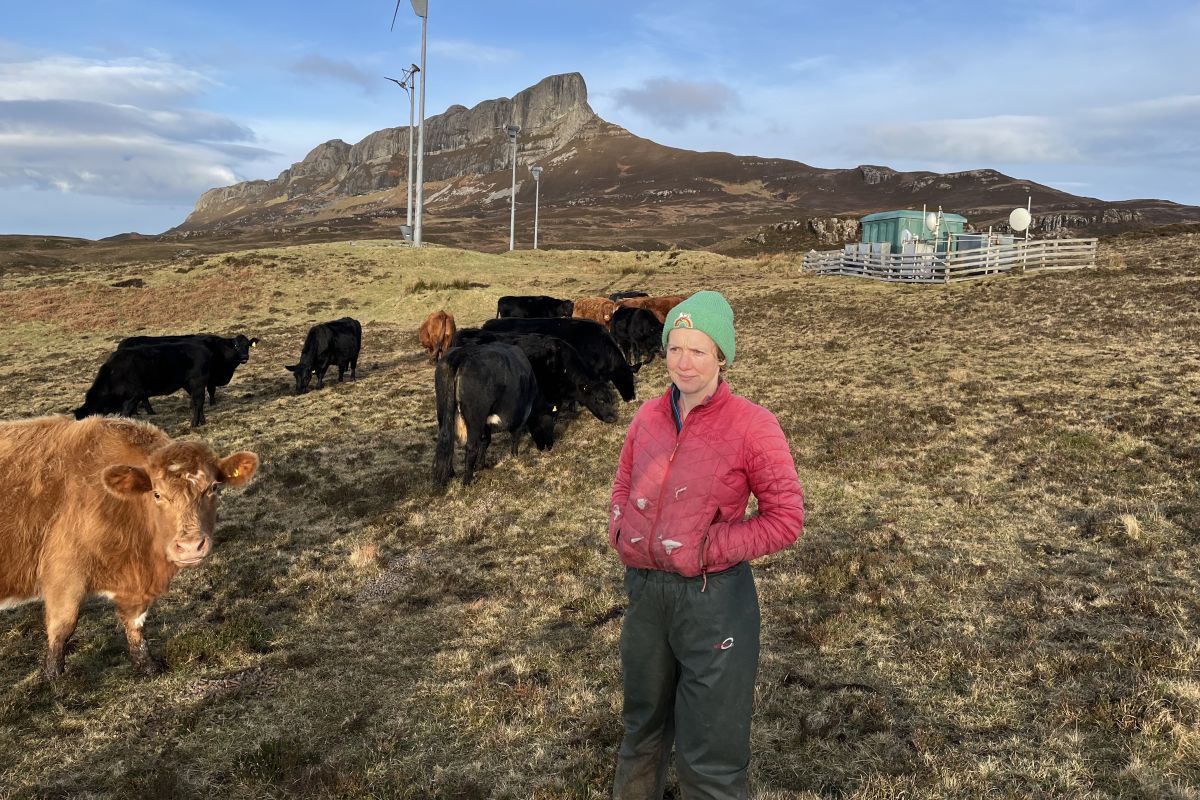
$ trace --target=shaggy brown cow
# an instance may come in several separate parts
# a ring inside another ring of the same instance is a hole
[[[259,461],[253,452],[239,452],[220,460],[205,443],[173,440],[151,424],[126,419],[91,417],[77,422],[63,415],[0,423],[0,588],[0,610],[43,599],[48,648],[43,669],[48,680],[60,676],[64,663],[64,645],[75,629],[80,607],[89,594],[111,598],[127,636],[130,656],[137,671],[150,674],[158,670],[142,635],[149,606],[165,591],[179,568],[200,564],[210,551],[221,487],[243,487],[255,474]]]
[[[580,299],[574,301],[573,317],[588,319],[599,323],[607,327],[611,322],[612,316],[617,306],[615,302],[603,297],[589,297]]]
[[[626,298],[619,301],[621,305],[634,308],[645,308],[655,314],[660,323],[664,323],[667,315],[673,307],[686,299],[686,295],[669,295],[667,296]]]
[[[436,363],[450,346],[451,342],[456,331],[456,324],[453,316],[446,312],[440,310],[430,314],[421,325],[419,332],[420,343],[430,354],[430,363]]]

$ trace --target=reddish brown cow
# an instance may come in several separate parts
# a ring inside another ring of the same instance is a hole
[[[686,299],[686,295],[669,295],[667,296],[626,298],[619,301],[621,305],[637,308],[645,308],[655,314],[659,322],[664,323],[667,315],[673,307]]]
[[[420,343],[430,354],[430,363],[436,363],[450,346],[451,342],[456,331],[455,317],[444,311],[440,310],[430,314],[421,325],[419,332]]]
[[[130,656],[139,673],[158,671],[142,633],[147,610],[181,568],[200,564],[210,551],[221,487],[243,487],[255,474],[259,461],[253,452],[238,452],[220,460],[205,443],[173,440],[153,425],[128,419],[92,417],[77,422],[63,415],[0,424],[0,610],[42,599],[48,645],[43,671],[49,680],[60,676],[64,663],[64,645],[74,631],[80,607],[89,594],[111,598],[127,636]]]
[[[590,297],[575,300],[572,316],[576,318],[585,318],[599,323],[607,327],[610,323],[617,304],[613,301],[603,297]]]

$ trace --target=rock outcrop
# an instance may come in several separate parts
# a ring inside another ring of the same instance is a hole
[[[1111,226],[1124,224],[1139,223],[1143,220],[1143,214],[1136,210],[1106,208],[1099,212],[1083,213],[1072,213],[1068,212],[1036,214],[1031,225],[1033,232],[1052,236],[1060,234],[1068,234],[1080,229],[1090,229],[1096,226]]]
[[[586,84],[579,72],[552,76],[512,97],[483,101],[471,109],[455,104],[443,113],[425,120],[425,181],[435,182],[472,174],[485,174],[511,167],[511,147],[503,128],[513,122],[529,133],[518,139],[518,164],[531,164],[563,148],[570,141],[599,133],[606,125],[588,105]],[[181,229],[201,226],[235,214],[251,206],[260,206],[273,201],[306,197],[316,200],[359,195],[396,187],[406,181],[409,132],[406,126],[376,131],[354,145],[335,139],[319,145],[273,180],[245,182],[205,192]]]
[[[886,181],[889,181],[896,177],[898,173],[894,170],[890,168],[870,165],[859,165],[857,169],[866,185],[877,185]]]

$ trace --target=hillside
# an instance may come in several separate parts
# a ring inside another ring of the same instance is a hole
[[[73,408],[116,340],[133,332],[242,331],[262,338],[198,434],[187,428],[184,395],[156,400],[157,422],[175,436],[201,436],[222,453],[249,447],[263,456],[262,473],[246,492],[227,492],[210,562],[182,574],[149,614],[147,636],[170,670],[151,680],[135,679],[107,602],[86,604],[61,684],[49,688],[37,674],[44,641],[39,604],[0,611],[0,796],[20,798],[65,797],[606,798],[619,735],[621,570],[604,537],[609,486],[633,402],[614,426],[580,415],[550,452],[509,456],[500,436],[476,485],[434,494],[429,479],[434,443],[433,373],[415,339],[427,311],[445,307],[466,325],[492,316],[497,295],[540,293],[575,297],[637,287],[657,293],[721,288],[737,311],[738,360],[728,377],[735,390],[774,410],[789,438],[807,496],[808,529],[795,547],[755,563],[763,614],[763,654],[756,691],[753,776],[761,800],[983,797],[1191,797],[1200,781],[1200,577],[1200,455],[1194,431],[1200,407],[1199,233],[1187,231],[1133,234],[1103,241],[1097,269],[926,288],[801,275],[793,257],[738,259],[700,252],[521,252],[503,255],[366,240],[174,255],[126,244],[137,257],[10,273],[0,291],[0,420]],[[289,372],[309,324],[348,314],[365,324],[359,380],[296,397]],[[666,376],[659,360],[639,374],[639,400],[661,392]]]
[[[527,246],[532,239],[534,185],[527,168],[537,163],[544,167],[540,201],[541,243],[552,248],[641,249],[702,248],[756,234],[761,227],[793,219],[858,216],[880,210],[939,206],[964,215],[980,229],[1005,225],[1009,211],[1034,196],[1034,235],[1107,234],[1177,222],[1200,221],[1200,209],[1158,200],[1103,201],[1074,195],[988,169],[952,173],[898,172],[884,166],[861,165],[852,169],[822,169],[795,161],[671,148],[637,136],[598,117],[588,104],[586,83],[578,73],[551,76],[512,97],[485,101],[470,109],[457,105],[426,120],[426,238],[435,243],[495,251],[507,247],[512,175],[511,148],[502,129],[509,121],[521,125],[516,162],[519,239]],[[309,231],[339,237],[396,236],[407,211],[408,130],[406,126],[376,131],[354,145],[336,139],[321,144],[277,178],[212,189],[199,199],[193,212],[168,237],[268,234],[284,241]]]

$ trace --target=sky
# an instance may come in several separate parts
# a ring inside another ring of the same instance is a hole
[[[1200,2],[1014,1],[992,4],[856,1],[837,3],[683,0],[516,0],[507,3],[429,0],[426,115],[515,94],[551,74],[581,72],[589,88],[589,104],[605,119],[667,146],[797,160],[821,168],[851,168],[862,163],[940,172],[986,168],[1101,200],[1152,198],[1200,204]],[[385,78],[420,60],[421,22],[405,0],[390,31],[395,0],[180,2],[172,0],[85,0],[47,4],[0,0],[0,232],[98,238],[124,232],[158,233],[182,222],[204,190],[244,180],[273,178],[324,140],[359,141],[373,131],[408,123],[407,94]]]

